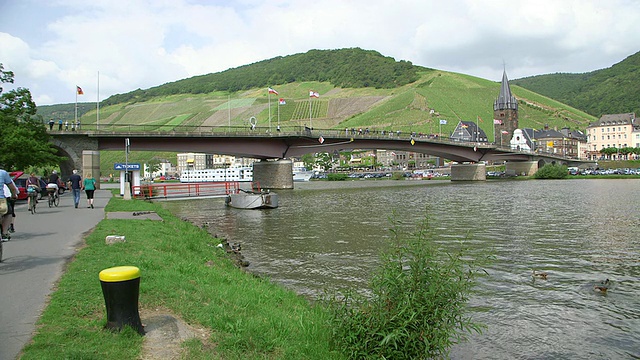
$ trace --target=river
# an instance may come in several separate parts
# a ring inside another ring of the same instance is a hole
[[[452,359],[640,359],[640,180],[589,180],[546,180],[473,182],[366,180],[295,183],[295,190],[279,190],[280,204],[279,209],[251,211],[226,208],[222,199],[175,201],[164,204],[176,215],[189,218],[196,224],[207,223],[211,233],[242,245],[242,253],[250,263],[248,270],[271,279],[311,299],[321,296],[324,289],[365,286],[390,233],[390,218],[402,221],[404,228],[412,228],[427,215],[438,234],[436,241],[452,249],[463,243],[476,255],[491,254],[493,259],[485,269],[489,275],[481,279],[470,301],[470,310],[474,320],[487,326],[483,333],[470,335],[469,340],[454,347],[451,354]],[[612,284],[606,293],[595,292],[594,285],[608,278]],[[546,280],[532,278],[533,269],[549,274]]]

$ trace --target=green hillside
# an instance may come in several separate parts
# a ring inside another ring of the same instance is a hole
[[[609,68],[582,74],[550,74],[530,77],[514,80],[511,83],[557,100],[584,111],[598,118],[604,114],[631,113],[640,114],[640,51]]]
[[[162,125],[249,126],[249,118],[256,117],[259,128],[279,124],[283,127],[309,125],[315,128],[367,128],[374,130],[413,132],[450,134],[459,120],[478,121],[480,127],[491,137],[493,132],[493,103],[499,92],[499,83],[466,75],[414,66],[407,62],[399,62],[374,52],[357,49],[317,51],[277,58],[205,76],[209,79],[219,79],[218,85],[211,85],[212,91],[206,92],[197,86],[205,83],[198,77],[183,80],[149,89],[113,96],[109,102],[121,98],[122,102],[109,104],[102,102],[100,109],[100,125],[117,124],[131,124]],[[557,128],[568,127],[582,130],[597,118],[559,102],[517,86],[511,88],[520,103],[520,126],[540,128],[546,125]],[[94,125],[97,119],[95,104],[85,103],[80,119],[84,125]],[[64,105],[44,106],[38,108],[38,112],[45,120],[53,107],[59,113],[73,114],[73,104],[68,104],[69,111],[63,112]],[[359,65],[350,71],[348,66],[361,61],[377,69],[382,75],[376,77],[374,72],[365,72]],[[234,86],[243,90],[223,91],[223,87],[229,88],[229,78],[235,78]],[[275,88],[280,94],[268,96],[267,85]],[[339,69],[322,76],[316,69]],[[309,98],[309,90],[319,92],[320,98]],[[269,79],[277,79],[281,84],[268,84]],[[285,99],[286,105],[278,106],[279,98]],[[439,119],[447,119],[447,125],[440,126]],[[174,94],[181,87],[189,90]],[[258,80],[252,78],[258,73],[262,74]],[[269,69],[278,75],[269,76]],[[259,84],[248,89],[249,84]],[[279,64],[286,68],[275,68]]]

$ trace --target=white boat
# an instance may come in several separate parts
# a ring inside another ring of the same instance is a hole
[[[310,181],[310,180],[314,174],[314,173],[315,172],[306,170],[306,168],[302,167],[297,167],[293,168],[293,181],[295,182]]]
[[[180,181],[184,183],[203,182],[249,182],[253,180],[253,171],[252,167],[230,167],[226,168],[193,170],[187,170],[183,171],[180,177]]]
[[[253,191],[240,189],[238,193],[229,194],[225,200],[225,204],[228,206],[240,209],[259,209],[278,208],[278,194],[267,191]]]

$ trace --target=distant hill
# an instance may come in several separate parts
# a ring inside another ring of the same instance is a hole
[[[639,52],[608,68],[582,74],[562,74],[564,73],[542,75],[513,80],[511,83],[562,102],[599,118],[602,114],[633,113],[640,115],[640,52]]]
[[[405,61],[397,61],[373,51],[358,49],[312,50],[307,53],[275,58],[213,74],[194,77],[151,88],[112,96],[100,104],[100,124],[144,124],[151,127],[162,125],[248,126],[250,117],[255,117],[259,127],[311,125],[315,128],[366,128],[389,131],[418,132],[448,136],[453,130],[459,120],[474,121],[491,137],[493,133],[493,103],[499,92],[500,83],[471,76],[420,67]],[[559,102],[517,86],[512,86],[512,91],[520,103],[520,126],[539,128],[547,125],[553,128],[567,127],[583,130],[595,117]],[[95,104],[83,103],[90,109],[82,113],[81,120],[83,124],[94,124],[97,118]],[[38,107],[38,113],[43,115],[52,109],[48,106]],[[277,90],[280,94],[269,96],[267,92],[268,85]],[[310,100],[309,90],[317,91],[321,97]],[[278,98],[284,99],[285,105],[278,106]],[[446,125],[440,125],[440,119],[448,120]],[[73,104],[69,104],[67,112],[73,111]]]

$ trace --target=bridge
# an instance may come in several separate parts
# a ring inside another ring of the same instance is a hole
[[[124,150],[124,139],[128,138],[131,145],[130,149],[140,151],[167,151],[213,153],[255,158],[265,160],[293,158],[309,153],[338,151],[350,149],[381,149],[422,153],[447,159],[460,163],[459,172],[452,170],[452,180],[485,180],[484,168],[478,169],[477,164],[492,161],[506,161],[508,170],[530,174],[546,163],[559,163],[577,167],[587,161],[562,157],[556,154],[515,151],[491,143],[457,141],[414,133],[375,131],[360,131],[328,129],[314,129],[299,126],[269,127],[182,126],[126,124],[105,125],[83,125],[78,131],[51,131],[54,145],[61,150],[61,154],[70,158],[70,163],[61,168],[63,175],[81,163],[86,170],[84,151],[92,152],[92,157],[101,150]],[[268,179],[259,179],[265,188],[270,188]],[[96,169],[95,161],[90,161],[92,170]],[[84,155],[82,161],[78,162],[80,152]],[[254,176],[259,175],[254,168]],[[470,174],[468,169],[474,169]]]

